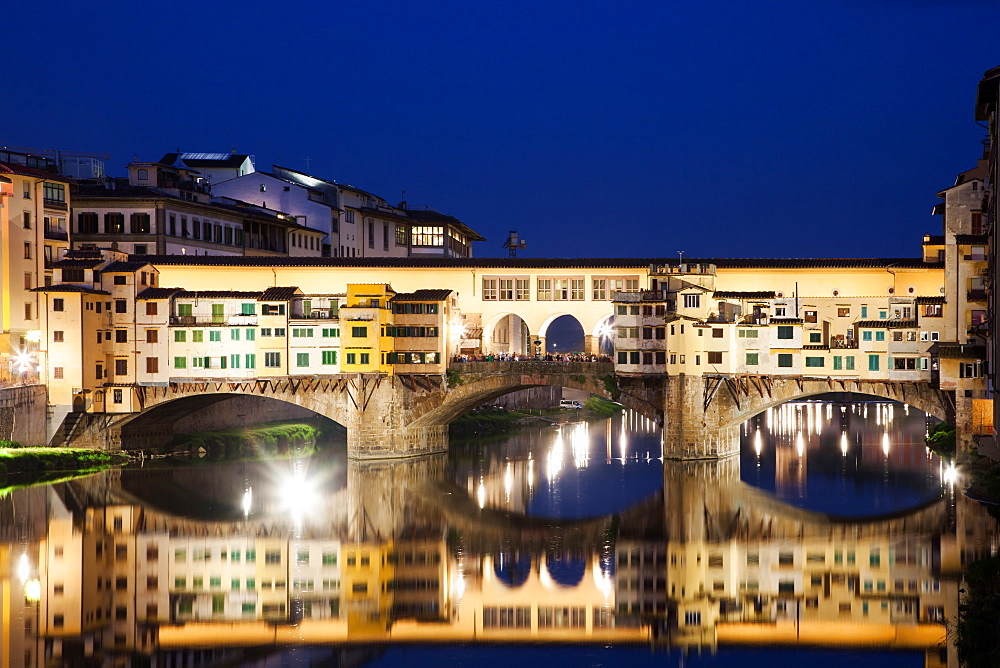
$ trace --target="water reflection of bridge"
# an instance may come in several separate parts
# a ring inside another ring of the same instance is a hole
[[[10,652],[31,652],[32,627],[40,630],[41,646],[55,656],[92,652],[100,645],[153,655],[177,649],[321,643],[522,641],[663,642],[685,646],[751,643],[918,648],[937,653],[955,609],[962,564],[997,545],[995,524],[978,506],[953,495],[896,516],[851,520],[794,509],[740,482],[735,462],[665,463],[664,491],[620,515],[564,522],[533,519],[503,508],[491,508],[448,480],[443,456],[392,463],[351,462],[339,478],[319,482],[290,461],[252,472],[229,488],[207,486],[207,475],[196,468],[104,474],[50,488],[14,492],[3,526],[27,527],[20,513],[30,513],[39,531],[6,536],[4,588],[12,592],[3,614],[28,647],[10,645]],[[215,511],[191,518],[185,503],[192,493]],[[36,577],[41,583],[37,610],[22,595]],[[26,554],[31,571],[22,579],[16,566],[18,553]],[[244,515],[242,485],[254,490]],[[291,487],[268,483],[287,474]],[[502,476],[483,484],[506,485]]]

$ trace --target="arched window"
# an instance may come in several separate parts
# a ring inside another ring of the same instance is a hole
[[[148,170],[146,169],[139,169],[137,173],[137,176],[139,180],[148,180]]]

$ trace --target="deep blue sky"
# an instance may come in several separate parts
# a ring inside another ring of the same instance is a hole
[[[213,0],[193,5],[111,2],[96,5],[61,0],[5,6],[5,98],[0,110],[0,145],[110,152],[109,172],[120,175],[133,156],[149,161],[172,149],[253,153],[263,170],[275,162],[314,173],[376,192],[395,204],[401,197],[457,216],[489,239],[475,247],[478,256],[500,255],[507,230],[516,228],[529,244],[524,257],[625,256],[715,256],[748,257],[917,256],[921,234],[940,229],[930,210],[957,173],[974,166],[984,132],[972,121],[976,85],[985,70],[1000,64],[1000,48],[988,37],[1000,16],[998,0],[716,0],[712,2],[522,2],[345,2],[341,0],[255,3]]]

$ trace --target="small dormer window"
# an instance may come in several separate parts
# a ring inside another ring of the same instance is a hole
[[[259,188],[260,192],[266,192],[266,185],[262,183],[262,184],[259,185]]]
[[[148,180],[149,176],[148,175],[148,169],[139,169],[137,172],[137,179],[143,181]]]

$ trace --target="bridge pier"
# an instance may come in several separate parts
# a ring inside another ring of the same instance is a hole
[[[689,460],[726,458],[739,453],[739,426],[723,426],[727,423],[720,411],[719,402],[709,401],[706,408],[704,377],[679,374],[666,377],[664,416],[664,457],[668,459]]]

